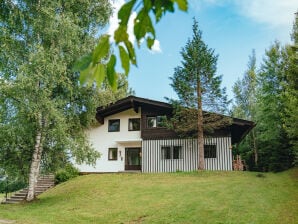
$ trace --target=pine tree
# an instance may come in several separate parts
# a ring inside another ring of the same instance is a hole
[[[192,38],[188,40],[181,52],[182,59],[181,63],[182,65],[175,68],[174,71],[173,77],[171,77],[172,83],[171,85],[177,94],[179,99],[174,116],[172,120],[173,128],[178,132],[193,132],[194,126],[195,124],[195,132],[198,138],[198,145],[199,153],[198,164],[200,170],[204,169],[204,165],[203,118],[203,109],[211,112],[222,113],[226,110],[228,103],[225,90],[220,88],[221,80],[221,76],[215,75],[218,56],[215,54],[213,49],[209,48],[202,40],[202,33],[198,27],[198,23],[194,18],[193,30],[193,34]],[[224,122],[218,122],[218,120],[222,120],[222,117],[211,118],[210,113],[209,113],[204,115],[216,124]]]

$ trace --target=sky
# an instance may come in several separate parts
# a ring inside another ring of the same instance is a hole
[[[136,49],[138,67],[132,66],[128,78],[130,87],[134,90],[137,96],[161,101],[165,101],[165,97],[177,99],[177,96],[170,85],[171,81],[169,77],[173,76],[174,68],[181,65],[181,59],[180,51],[185,45],[187,41],[192,35],[192,31],[193,17],[199,22],[199,28],[202,32],[203,41],[219,55],[217,66],[217,74],[222,76],[222,87],[226,87],[228,96],[231,100],[233,98],[232,87],[237,80],[242,77],[247,68],[248,59],[255,48],[258,67],[262,62],[266,50],[277,40],[283,44],[287,44],[291,43],[290,35],[292,30],[295,14],[298,10],[298,0],[188,0],[189,4],[188,12],[183,12],[176,9],[174,13],[169,13],[164,16],[159,23],[155,24],[156,34],[156,41],[152,50],[148,50],[144,44]],[[111,18],[108,33],[112,35],[117,25],[118,20],[116,14]],[[116,12],[124,2],[124,0],[114,0],[113,5]],[[130,23],[132,23],[136,13],[133,13]],[[130,40],[136,41],[131,33]],[[132,25],[130,31],[132,34]]]

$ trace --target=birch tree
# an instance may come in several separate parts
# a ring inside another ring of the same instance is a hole
[[[79,74],[72,71],[75,60],[79,57],[89,52],[95,44],[96,40],[94,36],[98,33],[100,27],[105,25],[111,13],[111,9],[108,0],[98,0],[94,1],[82,0],[59,1],[43,0],[19,0],[15,1],[5,0],[0,3],[0,82],[1,88],[0,93],[1,127],[1,139],[11,138],[9,134],[13,133],[18,139],[10,139],[14,144],[10,146],[6,140],[0,146],[1,153],[11,150],[26,154],[30,159],[29,184],[28,201],[34,200],[35,195],[34,188],[42,163],[42,158],[53,151],[74,157],[77,163],[85,161],[93,164],[99,155],[88,145],[83,131],[86,124],[84,117],[89,102],[95,92],[91,87],[86,87],[79,84]],[[23,124],[20,130],[14,129],[13,124]]]

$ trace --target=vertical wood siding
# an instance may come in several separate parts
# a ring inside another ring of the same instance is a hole
[[[165,172],[188,171],[192,171],[197,170],[198,166],[198,158],[197,139],[166,139],[162,140],[143,140],[142,151],[142,172],[148,172],[152,173],[157,172]],[[230,137],[215,137],[210,138],[204,138],[204,144],[207,145],[209,144],[216,145],[216,158],[205,158],[205,170],[232,170],[232,152],[230,149],[231,141]],[[181,154],[179,159],[166,159],[162,158],[162,150],[160,149],[164,146],[182,146]]]

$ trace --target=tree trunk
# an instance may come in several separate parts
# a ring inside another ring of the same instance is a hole
[[[202,100],[201,85],[199,80],[197,83],[197,92],[198,116],[198,155],[198,169],[200,170],[204,170],[205,167],[204,162],[204,147],[203,128],[203,115],[202,104]]]
[[[256,142],[255,132],[256,131],[252,130],[253,145],[254,153],[254,158],[255,164],[257,167],[258,163],[258,152]]]
[[[42,125],[42,118],[41,114],[39,114],[38,119],[38,126],[35,141],[35,145],[31,163],[29,176],[29,180],[28,193],[26,199],[27,201],[31,201],[34,200],[35,196],[35,188],[37,181],[37,180],[39,173],[39,169],[41,160],[42,152]]]

